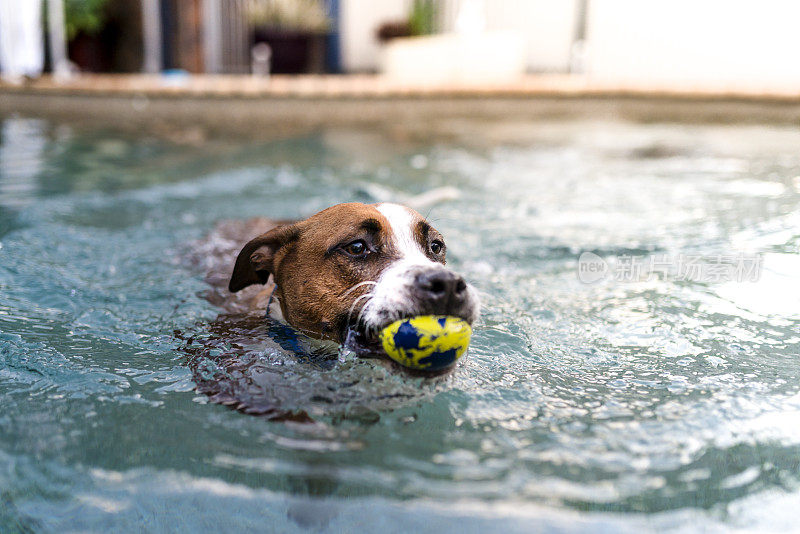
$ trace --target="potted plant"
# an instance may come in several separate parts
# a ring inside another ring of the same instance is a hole
[[[324,72],[325,58],[325,42],[331,23],[322,0],[249,0],[247,13],[252,29],[252,44],[265,43],[271,47],[271,72],[290,74]]]
[[[480,0],[463,0],[459,2],[453,30],[441,33],[436,23],[443,19],[439,13],[442,3],[435,0],[413,0],[407,24],[409,37],[399,36],[401,27],[383,26],[379,29],[378,38],[382,43],[380,71],[387,79],[404,84],[443,85],[462,83],[504,83],[516,79],[526,71],[526,46],[525,37],[521,32],[512,30],[486,30],[485,4]]]
[[[82,71],[89,71],[96,72],[106,70],[109,61],[107,51],[101,42],[99,35],[106,22],[106,5],[109,0],[65,0],[64,5],[65,27],[67,36],[69,57]]]
[[[434,0],[414,0],[411,6],[411,10],[409,15],[406,19],[392,20],[382,23],[378,28],[376,32],[376,37],[381,44],[385,44],[395,39],[415,36],[428,35],[435,33],[436,20],[438,16],[437,6]]]

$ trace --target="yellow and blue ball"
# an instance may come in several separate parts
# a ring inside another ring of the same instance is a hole
[[[470,341],[472,330],[467,322],[457,317],[447,316],[426,315],[399,320],[384,328],[381,332],[380,337],[384,350],[389,357],[401,365],[418,370],[435,371],[442,370],[454,364],[466,351]]]

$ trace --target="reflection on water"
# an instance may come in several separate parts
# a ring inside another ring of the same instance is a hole
[[[0,500],[0,525],[19,530],[60,530],[66,525],[95,530],[152,519],[153,530],[198,527],[215,518],[240,528],[270,522],[288,530],[340,530],[407,519],[421,531],[448,529],[462,521],[517,532],[527,528],[631,531],[731,526],[789,528],[798,499],[800,331],[800,214],[800,131],[775,128],[563,123],[444,124],[447,135],[407,135],[395,128],[368,130],[331,129],[267,143],[214,140],[195,146],[15,118],[3,121],[0,148]],[[224,316],[208,301],[201,257],[188,261],[186,252],[220,220],[254,216],[299,217],[340,201],[403,198],[440,186],[454,186],[462,195],[430,210],[429,217],[446,236],[452,264],[479,287],[486,308],[469,353],[453,373],[434,382],[406,376],[368,360],[301,361],[270,348],[264,324]],[[578,279],[577,258],[586,250],[605,259],[756,254],[764,261],[760,278],[752,282],[658,277],[626,282],[609,277],[587,284]],[[255,392],[308,417],[273,423],[213,405],[195,391],[185,349],[202,345],[219,362],[236,354],[259,361]]]
[[[36,192],[36,180],[42,169],[44,148],[46,142],[42,132],[46,124],[41,120],[31,119],[6,120],[2,124],[0,151],[0,174],[4,178],[0,187],[0,197],[4,199],[6,207],[23,206],[31,202]]]

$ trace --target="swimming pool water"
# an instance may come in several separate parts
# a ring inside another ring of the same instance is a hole
[[[531,531],[617,531],[794,528],[800,489],[800,129],[772,127],[568,122],[452,123],[445,133],[419,135],[395,126],[367,128],[332,127],[270,142],[215,138],[190,142],[10,116],[1,121],[0,165],[0,531],[204,530],[218,528],[286,531]],[[425,213],[447,239],[449,262],[479,288],[485,309],[469,352],[451,375],[433,381],[403,376],[367,360],[344,359],[323,370],[288,362],[287,383],[295,393],[310,384],[332,390],[345,381],[356,394],[311,411],[313,423],[273,422],[224,408],[196,392],[187,363],[186,338],[208,339],[219,310],[206,300],[202,268],[186,252],[221,220],[253,216],[300,217],[341,201],[401,200],[444,185],[457,188],[461,197],[440,203]],[[578,257],[588,250],[607,263],[607,276],[590,284],[580,280]],[[729,279],[712,266],[756,261],[747,277]],[[387,403],[379,399],[384,392],[408,392]],[[706,266],[686,275],[687,262]]]

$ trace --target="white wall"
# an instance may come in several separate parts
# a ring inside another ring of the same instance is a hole
[[[694,84],[719,83],[764,87],[800,88],[800,0],[590,0],[588,19],[588,73],[598,79],[620,81]]]
[[[537,72],[542,71],[567,71],[570,59],[570,50],[575,29],[576,7],[578,3],[574,0],[487,0],[486,10],[487,30],[517,30],[527,39],[527,69]]]
[[[674,84],[697,85],[724,84],[800,90],[800,0],[589,0],[587,27],[587,72],[595,79],[623,83]],[[569,64],[570,49],[575,29],[578,0],[483,0],[482,10],[486,16],[486,30],[517,30],[527,38],[527,68],[533,71],[566,71]],[[342,60],[344,68],[351,72],[377,70],[381,50],[374,35],[381,22],[406,18],[411,0],[342,0]],[[462,0],[442,0],[444,29],[452,29],[455,15]]]
[[[403,19],[407,18],[410,8],[410,0],[341,0],[340,12],[341,57],[343,69],[348,72],[373,71],[377,69],[380,55],[380,50],[376,36],[376,32],[380,24],[387,21]]]

